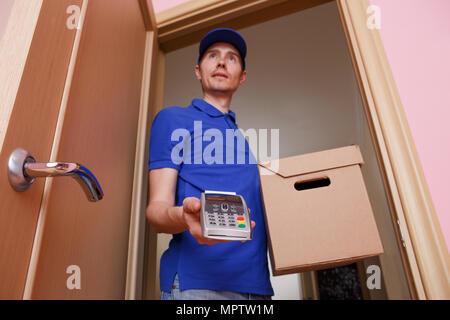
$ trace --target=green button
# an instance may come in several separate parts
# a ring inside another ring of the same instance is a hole
[[[239,224],[239,228],[244,228],[247,226],[244,224]]]

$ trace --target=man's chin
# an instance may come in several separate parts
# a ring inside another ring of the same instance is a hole
[[[212,91],[216,91],[221,92],[219,91],[226,92],[232,92],[236,91],[237,88],[234,87],[224,83],[225,84],[216,84],[211,86],[210,89]]]
[[[234,93],[235,89],[233,90],[232,90],[229,88],[211,88],[211,89],[207,91],[209,91],[214,94],[219,95],[229,95]]]

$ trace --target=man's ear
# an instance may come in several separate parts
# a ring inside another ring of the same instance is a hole
[[[247,71],[246,70],[242,71],[242,72],[240,76],[240,84],[243,84],[245,82],[247,75]]]
[[[201,74],[199,65],[196,65],[194,68],[195,74],[198,80],[201,80]]]

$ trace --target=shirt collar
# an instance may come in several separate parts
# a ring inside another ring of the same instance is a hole
[[[227,115],[225,114],[227,113],[223,113],[218,109],[212,105],[205,101],[201,99],[193,99],[192,101],[192,105],[198,109],[204,112],[213,117],[218,117]],[[234,112],[230,110],[229,111],[228,113],[235,123],[236,120],[236,116]]]

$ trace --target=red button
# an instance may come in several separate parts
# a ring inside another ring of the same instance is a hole
[[[237,220],[244,220],[244,217],[237,217]]]

